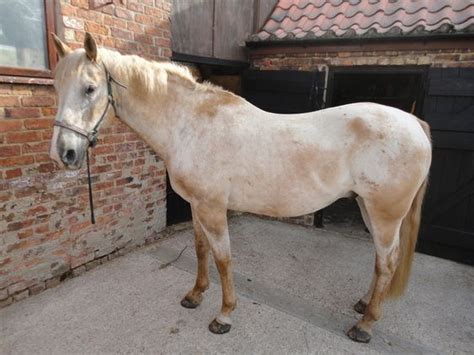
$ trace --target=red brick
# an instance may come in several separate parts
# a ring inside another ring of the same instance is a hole
[[[26,230],[18,232],[17,234],[19,239],[25,239],[31,237],[33,234],[33,229],[31,228]]]
[[[43,116],[55,116],[57,113],[57,108],[55,107],[44,107],[46,108],[42,108],[41,111]]]
[[[44,131],[42,133],[42,140],[51,141],[52,135],[52,129]]]
[[[35,157],[35,161],[36,163],[49,162],[51,161],[51,159],[48,154],[36,154]]]
[[[109,32],[109,30],[107,26],[101,25],[93,22],[87,21],[85,24],[85,30],[92,33],[97,34],[107,35]]]
[[[19,145],[1,145],[0,148],[0,157],[6,157],[17,156],[21,154],[21,149]]]
[[[121,38],[127,40],[132,40],[133,38],[133,34],[132,32],[117,28],[111,28],[111,36]]]
[[[113,17],[106,16],[105,18],[104,16],[104,25],[111,26],[118,28],[123,28],[123,29],[127,28],[127,25],[131,23],[124,20]]]
[[[135,21],[139,23],[150,25],[154,23],[154,20],[152,16],[144,15],[140,14],[136,14],[135,17]]]
[[[70,233],[76,233],[84,230],[91,226],[91,223],[88,221],[84,222],[78,224],[75,224],[70,227]]]
[[[115,181],[116,185],[117,186],[124,185],[129,183],[133,181],[133,178],[131,177],[127,177],[125,178],[119,179]]]
[[[67,4],[63,2],[63,4],[62,2],[60,7],[61,13],[63,15],[69,16],[73,16],[76,15],[77,8],[73,6]]]
[[[139,3],[138,1],[130,0],[129,0],[127,4],[127,8],[133,11],[143,13],[144,11],[144,5]]]
[[[134,40],[137,42],[142,43],[153,44],[153,37],[145,34],[134,34]]]
[[[21,130],[23,126],[23,122],[20,120],[6,120],[0,119],[0,133],[7,132],[16,131]]]
[[[0,96],[0,106],[6,107],[19,106],[20,103],[18,97],[16,96]]]
[[[162,37],[164,33],[164,31],[160,29],[153,25],[151,26],[146,26],[144,29],[144,33],[148,34],[149,35],[157,36]]]
[[[154,43],[156,46],[169,47],[171,45],[171,41],[169,39],[161,38],[156,38],[154,39]]]
[[[30,219],[28,220],[10,223],[7,226],[7,230],[10,231],[16,231],[24,228],[29,227],[34,223],[34,219]]]
[[[96,11],[92,11],[85,9],[80,9],[77,9],[77,16],[80,18],[90,20],[99,23],[103,22],[103,16],[105,16],[101,13]]]
[[[39,118],[37,119],[28,119],[24,120],[25,129],[26,128],[32,130],[41,129],[45,129],[52,128],[52,125],[53,119]]]
[[[34,157],[32,156],[19,156],[17,157],[13,157],[2,159],[0,159],[0,167],[11,167],[16,166],[29,165],[34,163]]]
[[[10,252],[17,250],[23,250],[28,249],[40,243],[40,241],[39,240],[31,239],[25,239],[27,240],[23,240],[12,245],[7,246],[7,253]]]
[[[97,156],[98,155],[109,154],[114,152],[114,147],[111,145],[99,145],[94,149],[93,153]]]
[[[41,113],[40,109],[36,108],[5,108],[5,116],[8,118],[25,118],[40,117]]]
[[[153,7],[147,6],[145,8],[145,14],[160,18],[162,18],[165,16],[163,11],[159,9]]]
[[[28,132],[9,132],[6,137],[8,143],[18,143],[31,142],[40,141],[42,137],[40,132],[32,131]]]
[[[89,0],[71,0],[71,5],[86,9],[90,8],[89,7]]]
[[[32,107],[44,107],[51,106],[55,104],[55,101],[53,97],[49,96],[26,96],[28,97],[23,97],[21,100],[23,106]]]
[[[123,135],[118,134],[116,135],[111,135],[105,136],[104,140],[104,144],[109,144],[120,143],[125,141],[125,136]]]
[[[49,151],[50,144],[49,140],[44,142],[36,143],[27,143],[22,146],[22,151],[24,154],[31,153],[45,153]]]
[[[114,186],[114,183],[111,181],[105,181],[107,182],[103,182],[94,184],[94,190],[97,191],[104,190],[110,188]]]
[[[129,20],[132,20],[133,18],[133,14],[131,11],[120,8],[117,7],[115,10],[115,14],[117,17]]]
[[[47,212],[47,208],[43,206],[39,205],[31,208],[27,211],[26,216],[34,216],[38,214],[43,214]]]
[[[7,179],[11,179],[22,176],[22,172],[21,168],[16,168],[14,169],[8,170],[5,172],[6,176]]]
[[[43,234],[48,232],[49,230],[49,223],[45,223],[45,224],[40,225],[35,228],[34,232],[38,234]]]
[[[127,25],[127,29],[133,32],[138,33],[144,33],[144,27],[143,25],[132,22],[128,22]]]
[[[57,169],[55,164],[51,162],[51,163],[40,164],[38,167],[38,171],[41,173],[44,173],[53,172]]]

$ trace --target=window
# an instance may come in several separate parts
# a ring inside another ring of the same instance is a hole
[[[0,75],[42,77],[50,77],[52,69],[56,62],[56,58],[49,32],[54,32],[54,0],[0,0]]]

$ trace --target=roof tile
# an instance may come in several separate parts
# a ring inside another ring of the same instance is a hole
[[[260,32],[251,36],[251,41],[268,41],[282,39],[304,39],[324,37],[361,37],[386,36],[404,36],[412,34],[465,32],[474,33],[474,0],[469,0],[279,0],[272,13]]]

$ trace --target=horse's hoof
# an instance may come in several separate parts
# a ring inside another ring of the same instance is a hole
[[[192,309],[197,308],[200,304],[200,303],[193,300],[187,296],[185,296],[181,301],[181,305],[185,308]]]
[[[222,324],[216,321],[218,320],[214,319],[209,325],[209,329],[212,333],[217,334],[224,334],[229,332],[231,328],[231,324]]]
[[[355,325],[347,332],[347,336],[352,340],[358,342],[364,343],[368,343],[371,339],[371,335],[369,333],[365,331],[357,325]]]
[[[365,314],[366,308],[367,308],[367,304],[361,300],[359,300],[353,307],[353,308],[356,312],[361,314]]]

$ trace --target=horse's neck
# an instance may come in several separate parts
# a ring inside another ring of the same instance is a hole
[[[139,88],[140,83],[132,82],[136,79],[131,78],[123,71],[114,71],[114,67],[111,65],[111,73],[117,81],[127,83],[127,89],[123,89],[115,86],[114,93],[117,103],[117,113],[120,119],[138,134],[144,140],[151,146],[160,157],[166,161],[170,156],[171,151],[179,149],[179,143],[177,140],[176,132],[188,124],[187,120],[193,115],[193,108],[203,95],[199,93],[192,93],[189,87],[184,83],[175,82],[172,78],[168,78],[168,86],[166,92],[160,92],[144,95]]]

